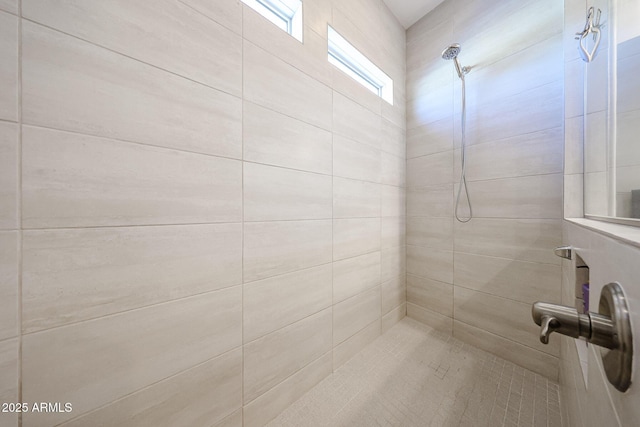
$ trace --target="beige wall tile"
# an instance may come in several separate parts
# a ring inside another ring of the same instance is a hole
[[[447,250],[453,250],[453,218],[447,218],[411,217],[407,217],[407,244],[416,246],[429,247]]]
[[[453,283],[453,252],[439,249],[407,245],[407,272],[413,275],[428,278],[447,283]]]
[[[246,343],[281,328],[291,324],[330,306],[332,302],[332,267],[330,263],[320,266],[245,284],[243,292],[243,316],[244,342]]]
[[[333,222],[333,259],[336,260],[344,259],[362,254],[380,250],[380,238],[381,222],[380,218],[356,218],[354,219],[335,219]]]
[[[344,341],[377,319],[379,320],[381,316],[381,297],[380,286],[353,297],[334,305],[333,310],[333,345],[336,346]]]
[[[381,324],[379,319],[377,319],[357,333],[340,344],[334,347],[333,352],[333,370],[336,370],[359,352],[365,347],[381,335]]]
[[[623,423],[618,414],[609,394],[618,392],[606,390],[611,388],[600,362],[602,357],[599,350],[592,346],[588,349],[588,380],[587,397],[588,404],[586,405],[584,417],[588,420],[588,426],[613,425],[617,425],[621,427],[628,423]],[[636,423],[632,418],[631,423]]]
[[[581,174],[564,175],[564,189],[563,193],[564,211],[564,218],[581,218],[584,214],[584,205],[583,207],[584,197],[583,191],[584,185],[584,175]]]
[[[486,104],[479,104],[476,108],[468,110],[467,123],[467,141],[469,145],[540,131],[547,129],[561,128],[563,124],[563,81],[560,77],[557,81],[519,93],[507,96],[499,101]],[[454,141],[460,142],[460,130],[455,126],[454,131]]]
[[[406,280],[405,275],[401,275],[383,283],[381,287],[382,309],[382,314],[385,315],[406,302]]]
[[[242,279],[242,224],[220,224],[216,225],[197,225],[24,231],[22,248],[23,278],[23,330],[29,332],[81,321],[168,301],[239,284]]]
[[[158,67],[237,96],[241,96],[242,74],[242,40],[240,36],[181,2],[163,0],[152,3],[133,3],[122,0],[106,2],[92,0],[72,5],[62,1],[25,0],[22,6],[22,14],[26,18]]]
[[[381,114],[381,105],[383,101],[380,97],[373,93],[341,70],[331,64],[331,78],[332,76],[331,86],[334,91],[339,93],[369,110],[379,115]],[[324,31],[326,34],[326,29],[327,25],[325,24]]]
[[[411,318],[427,325],[437,330],[451,335],[453,331],[453,320],[452,318],[421,307],[412,303],[407,302],[407,317]]]
[[[10,13],[17,14],[18,12],[18,0],[0,0],[0,10],[3,10]]]
[[[421,307],[448,317],[453,317],[453,285],[426,278],[410,275],[407,275],[407,302]]]
[[[407,188],[407,215],[412,216],[443,217],[450,217],[453,215],[454,203],[454,188],[452,184],[447,184],[443,185],[433,186],[416,189]]]
[[[381,253],[378,251],[338,261],[333,263],[333,303],[339,302],[380,284],[381,270]]]
[[[454,99],[453,101],[454,89],[452,82],[435,87],[429,91],[425,91],[417,96],[409,92],[407,104],[406,123],[407,129],[412,129],[449,118],[454,110]]]
[[[18,286],[19,268],[19,236],[17,231],[0,231],[0,340],[17,336],[19,332],[18,329],[18,300],[19,290]]]
[[[333,96],[333,132],[350,139],[370,146],[376,149],[380,149],[381,143],[381,120],[380,115],[375,113],[342,95],[334,91]]]
[[[406,138],[406,132],[403,125],[402,127],[395,124],[386,119],[382,119],[381,124],[382,128],[381,145],[380,147],[382,151],[393,155],[397,157],[406,158],[407,149]]]
[[[132,427],[142,425],[165,426],[188,425],[211,425],[221,421],[242,406],[242,350],[237,348],[142,390],[90,413],[64,424],[65,427],[79,427],[91,425]]]
[[[244,399],[245,405],[309,364],[331,349],[331,308],[318,313],[254,341],[244,346]]]
[[[328,220],[314,220],[310,221],[292,221],[249,223],[244,223],[244,278],[245,282],[261,279],[326,263],[331,262],[332,252],[332,222]]]
[[[243,160],[326,174],[332,174],[332,134],[328,131],[293,118],[245,101],[243,105]]]
[[[381,155],[381,182],[384,184],[404,187],[406,179],[405,178],[406,162],[404,156],[400,157],[382,152]]]
[[[250,7],[245,5],[243,9],[243,35],[244,39],[258,46],[327,86],[331,84],[331,66],[327,59],[327,38],[305,28],[303,32],[303,42],[299,41],[272,23]],[[307,13],[306,6],[303,2],[303,17]]]
[[[0,58],[3,58],[0,62],[0,119],[13,121],[17,121],[18,117],[18,18],[8,13],[0,12]],[[4,8],[11,9],[8,4]]]
[[[239,221],[241,217],[241,165],[239,161],[170,150],[160,148],[33,127],[23,127],[23,225],[28,228],[37,227],[62,227],[221,222]]]
[[[407,158],[414,158],[451,150],[453,149],[453,119],[450,117],[433,122],[411,129],[407,129]]]
[[[214,427],[243,427],[243,411],[241,407],[240,409],[236,411],[230,415],[213,426]]]
[[[454,280],[456,285],[530,304],[539,300],[560,303],[560,266],[556,265],[536,263],[455,252],[454,257]]]
[[[382,249],[381,268],[381,281],[384,282],[391,280],[396,277],[405,274],[406,270],[406,246],[400,246]]]
[[[367,145],[334,134],[333,139],[333,172],[335,176],[373,182],[380,182],[381,178],[381,158],[380,151]]]
[[[62,402],[73,402],[73,413],[24,414],[23,422],[35,426],[55,424],[90,411],[153,383],[171,376],[240,345],[242,332],[241,299],[241,286],[231,288],[112,316],[23,336],[22,346],[23,400],[29,402],[48,401],[53,395]]]
[[[405,216],[406,212],[406,197],[405,188],[393,186],[383,185],[381,187],[381,213],[383,217],[398,217]]]
[[[494,141],[468,146],[466,151],[467,157],[466,173],[468,181],[547,174],[562,173],[563,169],[564,135],[563,126],[536,132],[528,133]],[[460,150],[456,150],[454,165],[454,180],[459,182],[460,170]]]
[[[160,146],[237,158],[241,157],[241,99],[202,85],[108,50],[38,25],[25,20],[23,24],[23,58],[22,93],[23,119],[25,123]],[[87,99],[92,99],[89,109]]]
[[[239,34],[242,32],[242,2],[235,0],[229,0],[212,2],[207,0],[180,0],[184,3],[224,26]]]
[[[437,185],[448,184],[452,182],[454,178],[452,173],[453,155],[452,151],[445,152],[409,159],[407,161],[407,180],[409,188],[418,188]]]
[[[564,165],[564,174],[575,174],[584,172],[584,143],[584,123],[583,116],[578,116],[565,120],[565,137],[564,146],[565,150]]]
[[[531,304],[518,302],[512,300],[475,291],[456,286],[454,290],[454,310],[456,320],[535,349],[559,357],[559,340],[551,337],[548,345],[542,344],[539,340],[540,329],[531,319]]]
[[[332,114],[332,93],[331,89],[306,74],[251,43],[244,42],[244,60],[243,93],[244,99],[325,129],[331,130]]]
[[[5,122],[0,122],[0,229],[14,229],[18,228],[18,125]]]
[[[455,251],[461,252],[552,264],[559,265],[560,259],[553,254],[553,249],[561,244],[561,220],[525,219],[489,219],[478,218],[466,224],[454,223]]]
[[[293,220],[298,219],[326,219],[332,217],[332,178],[329,176],[245,162],[243,166],[243,209],[245,221]]]
[[[455,320],[453,334],[457,338],[481,349],[499,355],[503,358],[535,372],[557,382],[559,361],[557,357],[530,348],[513,341],[459,321]]]
[[[403,215],[402,217],[383,217],[381,220],[382,224],[381,235],[381,243],[382,249],[387,249],[405,245],[406,235],[406,219]]]
[[[380,216],[381,208],[381,188],[379,184],[363,181],[334,177],[333,180],[333,218],[377,217]]]
[[[9,340],[0,341],[0,378],[3,378],[0,382],[0,402],[5,403],[19,403],[18,385],[19,377],[19,361],[18,357],[19,351],[19,341],[17,338]],[[0,422],[2,426],[11,427],[18,427],[18,412],[11,413],[0,412]]]
[[[381,330],[382,334],[386,333],[390,329],[397,323],[405,317],[407,312],[406,303],[403,303],[402,305],[393,310],[382,317],[381,326]]]
[[[467,100],[470,105],[476,105],[480,102],[486,104],[497,102],[506,97],[545,85],[556,81],[562,77],[564,68],[561,31],[557,31],[553,36],[543,39],[539,39],[529,46],[510,55],[506,55],[502,52],[492,51],[504,55],[497,61],[478,68],[473,72],[473,84],[467,85]],[[478,57],[477,52],[469,52],[465,48],[464,53],[465,61],[472,61]]]
[[[482,181],[468,182],[468,190],[472,198],[473,214],[477,218],[562,218],[563,182],[563,173],[548,175],[538,175]]]
[[[301,396],[321,381],[332,372],[332,352],[327,353],[306,366],[256,399],[244,406],[244,427],[259,427],[263,426],[278,415]]]
[[[305,0],[303,3],[303,15],[304,23],[307,27],[321,36],[325,37],[327,33],[327,24],[331,23],[332,7],[332,3],[322,0]]]

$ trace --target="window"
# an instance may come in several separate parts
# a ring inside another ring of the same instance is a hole
[[[256,11],[280,28],[301,42],[302,42],[302,30],[303,26],[302,15],[302,2],[299,0],[242,0],[242,2]]]
[[[372,92],[379,96],[393,106],[393,80],[369,60],[330,26],[328,26],[328,61]]]

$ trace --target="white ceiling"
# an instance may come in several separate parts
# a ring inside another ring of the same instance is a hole
[[[402,25],[407,29],[425,15],[445,0],[383,0],[384,2],[394,14]]]

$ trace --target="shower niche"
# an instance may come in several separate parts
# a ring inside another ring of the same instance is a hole
[[[579,313],[587,313],[589,310],[589,267],[582,258],[574,251],[575,258],[574,263],[574,269],[575,307]],[[583,378],[586,388],[588,384],[588,347],[589,343],[583,338],[576,338],[574,341],[579,359]]]

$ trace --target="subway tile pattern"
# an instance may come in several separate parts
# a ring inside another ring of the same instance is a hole
[[[488,426],[529,426],[562,427],[559,398],[559,386],[556,382],[411,319],[404,319],[365,348],[356,356],[308,392],[270,423],[268,427],[365,426],[377,425],[410,427],[439,426]]]

